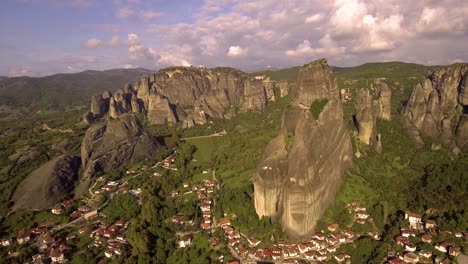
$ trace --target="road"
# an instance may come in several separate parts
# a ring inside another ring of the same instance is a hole
[[[223,131],[221,132],[215,133],[210,135],[202,136],[197,136],[182,138],[180,139],[183,140],[192,139],[201,138],[218,137],[227,135],[227,132]]]
[[[80,221],[84,219],[84,214],[76,219],[64,225],[60,225],[53,228],[48,232],[46,234],[53,231],[59,231]],[[146,172],[144,171],[142,172],[141,172],[125,178],[123,183],[121,184],[125,184],[129,181],[128,180],[139,176]],[[91,194],[91,198],[88,200],[92,200],[96,194],[91,191],[96,185],[99,180],[97,180],[93,185],[93,186],[89,188],[89,193]],[[172,152],[170,155],[166,157],[162,160],[158,162],[152,167],[151,168],[153,169],[160,165],[165,159],[173,156]],[[98,212],[103,208],[109,203],[111,199],[106,199],[108,200],[96,209]],[[111,196],[112,198],[112,193]]]

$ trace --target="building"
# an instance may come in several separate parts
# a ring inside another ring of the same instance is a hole
[[[421,223],[421,216],[422,215],[418,214],[408,211],[406,211],[405,214],[405,219],[407,219],[409,221],[410,227],[417,229]]]
[[[1,239],[0,241],[0,245],[4,247],[9,246],[11,245],[11,241],[8,239]]]
[[[230,219],[226,217],[223,218],[222,217],[218,223],[219,228],[220,227],[229,226],[231,225]]]
[[[53,250],[52,250],[50,254],[50,259],[51,257],[52,262],[57,263],[63,263],[65,259],[64,260],[64,256],[63,252],[57,249]]]
[[[256,238],[248,237],[247,240],[250,245],[250,246],[254,247],[258,246],[261,242],[261,240]]]
[[[328,225],[327,229],[331,232],[335,232],[338,228],[340,226],[336,223],[335,223]]]
[[[431,230],[429,229],[433,229],[437,227],[436,221],[432,220],[427,220],[425,223],[425,228]]]
[[[412,252],[414,252],[416,250],[416,246],[413,244],[409,243],[405,245],[405,251]]]
[[[429,259],[430,258],[432,257],[432,252],[428,250],[422,250],[419,252],[419,256],[425,258]]]
[[[435,250],[436,249],[444,253],[447,253],[447,251],[449,244],[448,242],[445,242],[438,244],[435,246]]]
[[[419,261],[419,257],[415,254],[411,252],[409,252],[404,255],[403,259],[405,263],[417,263]]]
[[[189,235],[185,235],[181,237],[178,243],[180,249],[181,248],[185,248],[190,246],[192,241],[191,242],[191,237]]]
[[[460,255],[461,249],[458,247],[450,247],[449,251],[449,255],[456,257],[458,257],[459,253]]]
[[[432,243],[432,236],[429,234],[424,234],[421,239],[422,242],[427,243]]]
[[[344,253],[340,253],[342,254],[339,254],[334,257],[336,261],[341,262],[345,261],[345,260],[350,258],[350,255]]]
[[[51,214],[60,215],[63,211],[63,210],[60,204],[58,204],[54,206],[51,211],[53,213]]]
[[[18,230],[17,236],[17,240],[18,244],[22,244],[29,241],[31,237],[31,232],[29,230],[25,230],[23,229],[19,231]]]

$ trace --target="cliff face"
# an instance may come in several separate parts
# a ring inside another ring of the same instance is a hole
[[[113,95],[109,93],[93,96],[91,104],[91,114],[85,114],[83,118],[87,123],[106,114],[113,118],[126,113],[132,113],[146,115],[151,124],[171,124],[182,122],[183,126],[189,127],[195,124],[205,124],[208,117],[219,118],[230,118],[237,113],[233,110],[237,108],[243,111],[262,111],[268,101],[275,100],[271,81],[264,81],[248,80],[247,75],[233,69],[227,69],[220,71],[208,70],[204,68],[184,67],[163,69],[154,75],[145,76],[138,82],[133,85],[128,85],[118,91]]]
[[[468,64],[458,64],[439,69],[421,83],[416,85],[403,112],[405,120],[405,126],[413,139],[417,142],[422,143],[419,132],[421,132],[436,140],[440,141],[444,144],[452,148],[455,153],[468,148],[468,93],[466,90]]]
[[[73,190],[75,181],[78,179],[78,172],[80,161],[81,160],[77,157],[63,155],[61,156],[57,156],[41,166],[26,177],[17,187],[12,197],[12,201],[15,203],[11,210],[15,211],[25,209],[44,209],[49,208],[56,204],[61,197]]]
[[[81,156],[82,160],[83,174],[76,192],[79,195],[85,191],[90,178],[97,172],[107,172],[118,167],[127,161],[134,160],[140,158],[149,158],[153,157],[159,147],[157,142],[146,130],[137,118],[132,113],[120,116],[114,120],[110,120],[105,123],[101,123],[93,125],[87,130],[81,146]]]
[[[283,114],[280,134],[268,144],[254,174],[255,206],[258,216],[270,216],[279,219],[290,236],[298,238],[304,237],[312,233],[317,221],[322,215],[324,211],[333,201],[345,170],[351,166],[353,152],[350,137],[343,119],[343,110],[338,97],[336,79],[326,60],[322,59],[303,66],[298,75],[298,84],[293,103],[286,108]],[[322,99],[328,100],[318,116],[314,116],[310,108],[313,104]]]
[[[356,112],[355,119],[356,117],[356,122],[358,133],[359,140],[369,146],[376,136],[376,117],[374,113],[372,99],[368,89],[360,89],[356,96],[355,104]]]
[[[361,143],[373,146],[378,153],[382,153],[381,135],[377,132],[376,123],[377,118],[384,120],[391,120],[391,100],[392,92],[388,85],[377,80],[371,84],[371,92],[367,89],[361,88],[356,96],[355,105],[355,124],[358,131],[358,137]],[[377,98],[373,99],[372,93]]]

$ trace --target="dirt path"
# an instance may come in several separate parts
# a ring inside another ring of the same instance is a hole
[[[227,132],[226,131],[222,131],[222,132],[215,133],[210,135],[202,136],[197,136],[191,137],[181,138],[181,140],[194,139],[201,138],[218,137],[227,135]]]

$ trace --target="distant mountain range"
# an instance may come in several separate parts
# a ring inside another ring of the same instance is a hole
[[[378,78],[384,77],[391,78],[424,77],[434,70],[437,66],[427,66],[413,63],[395,62],[373,62],[371,63],[366,63],[358,66],[350,67],[338,67],[332,66],[333,69],[338,79]],[[286,68],[277,70],[273,69],[268,69],[250,73],[253,75],[264,75],[268,76],[273,80],[286,80],[295,81],[300,68],[300,66],[296,66],[294,67]]]
[[[126,83],[133,83],[138,80],[142,75],[153,73],[154,71],[142,68],[134,69],[114,69],[102,71],[93,71],[89,70],[73,74],[59,74],[43,77],[15,77],[11,78],[0,76],[0,105],[6,105],[15,107],[22,106],[28,107],[32,110],[47,109],[62,109],[67,107],[85,105],[89,103],[89,99],[92,95],[100,93],[104,90],[115,91],[120,88]],[[332,67],[335,72],[338,79],[381,78],[379,77],[396,78],[407,78],[414,76],[420,79],[425,77],[436,67],[410,63],[396,62],[386,62],[382,63],[368,63],[353,67]],[[273,80],[286,80],[295,81],[300,68],[300,66],[281,69],[269,68],[247,73],[253,76],[256,75],[267,75]]]
[[[122,87],[126,83],[132,83],[139,79],[142,75],[154,72],[143,68],[137,68],[135,69],[114,69],[102,71],[97,71],[89,70],[73,74],[59,74],[43,77],[14,77],[10,78],[4,77],[0,77],[0,105],[7,105],[16,107],[21,106],[26,106],[33,110],[40,109],[62,109],[66,107],[88,104],[91,96],[104,90],[114,91]]]

